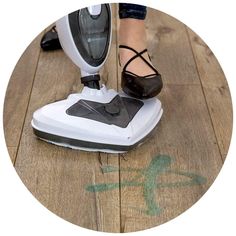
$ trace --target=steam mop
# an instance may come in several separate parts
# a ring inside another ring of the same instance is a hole
[[[126,152],[142,144],[146,138],[157,125],[162,115],[163,111],[161,103],[157,98],[153,98],[142,100],[130,97],[123,92],[119,93],[112,89],[109,89],[99,83],[100,78],[99,71],[104,64],[107,58],[111,44],[112,30],[111,26],[112,22],[111,9],[109,4],[101,4],[78,10],[60,19],[56,22],[56,26],[60,42],[64,51],[67,55],[81,70],[81,81],[84,87],[81,93],[70,94],[67,99],[59,101],[46,105],[34,112],[31,123],[35,135],[41,139],[60,146],[89,151],[98,151],[112,153],[119,153]]]

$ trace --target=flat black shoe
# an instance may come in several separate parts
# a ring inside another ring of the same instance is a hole
[[[161,75],[160,76],[159,72],[141,55],[148,51],[146,49],[140,52],[138,52],[134,49],[125,45],[120,45],[119,48],[123,48],[128,49],[132,51],[136,54],[126,63],[123,69],[121,76],[121,86],[124,92],[129,95],[136,98],[142,99],[146,99],[151,98],[159,94],[163,86]],[[132,72],[128,71],[127,70],[127,66],[134,60],[139,57],[155,72],[151,74],[144,76],[140,76]]]
[[[62,48],[60,43],[59,41],[58,34],[56,30],[56,26],[53,26],[49,31],[45,33],[41,40],[41,44],[40,42],[41,48],[45,51],[50,51],[60,49]]]

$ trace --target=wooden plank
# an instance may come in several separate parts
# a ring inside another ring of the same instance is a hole
[[[111,192],[95,192],[93,185],[100,183],[105,183],[114,182],[119,184],[119,173],[111,173],[107,174],[102,168],[104,166],[118,166],[119,162],[118,155],[110,155],[71,150],[59,147],[37,140],[33,134],[30,125],[32,114],[36,109],[48,103],[65,97],[72,92],[80,91],[82,87],[79,78],[79,71],[65,55],[62,51],[42,53],[40,59],[28,111],[21,141],[16,161],[16,169],[23,182],[36,198],[45,206],[50,210],[59,216],[73,223],[83,227],[95,230],[109,232],[120,232],[120,211],[119,188]],[[115,88],[117,83],[116,76],[116,48],[114,48],[116,37],[114,37],[112,43],[111,54],[102,73],[103,82]]]
[[[152,9],[148,9],[148,15],[146,23],[148,34],[148,47],[153,63],[160,71],[163,76],[164,88],[159,97],[163,105],[164,110],[164,114],[161,121],[153,135],[144,145],[126,154],[120,162],[121,220],[121,232],[129,232],[141,230],[156,226],[168,221],[179,215],[194,204],[207,190],[218,174],[222,165],[221,157],[201,86],[196,65],[194,59],[186,30],[185,25],[171,17],[158,11]]]
[[[188,32],[196,62],[204,92],[207,103],[216,135],[223,159],[226,157],[231,139],[233,119],[232,108],[232,103],[229,88],[226,79],[222,70],[216,58],[213,53],[210,49],[203,41],[200,37],[195,34],[192,30],[188,29]]]
[[[220,155],[211,122],[200,85],[166,85],[160,97],[164,108],[164,114],[161,121],[152,137],[142,146],[124,155],[126,160],[121,160],[120,167],[121,183],[121,232],[127,232],[141,230],[156,226],[168,221],[176,217],[194,204],[207,190],[211,185],[218,174],[222,165],[221,155]]]
[[[40,52],[39,44],[42,34],[38,34],[40,35],[35,39],[32,42],[24,52],[19,60],[16,65],[9,81],[6,93],[4,105],[3,119],[4,127],[4,132],[7,146],[12,148],[13,147],[17,148],[20,138],[28,105],[28,101],[30,96],[31,90]],[[15,158],[10,150],[10,158],[14,164]]]
[[[38,140],[33,136],[30,124],[32,114],[36,109],[48,103],[65,97],[72,92],[80,91],[79,71],[65,56],[61,51],[41,54],[30,101],[16,162],[16,170],[27,187],[40,202],[53,212],[66,220],[83,227],[100,231],[111,232],[128,232],[140,230],[156,226],[172,219],[190,207],[205,193],[216,177],[222,165],[221,157],[196,67],[184,25],[168,16],[162,13],[151,10],[149,21],[155,22],[153,27],[148,23],[150,46],[154,64],[157,64],[163,74],[165,86],[160,96],[164,109],[164,114],[161,122],[151,138],[142,146],[124,155],[109,155],[71,150],[54,146]],[[116,26],[113,25],[113,38],[111,54],[103,72],[102,81],[114,90],[117,85],[117,69]],[[117,10],[113,7],[115,18]],[[158,17],[159,23],[155,21]],[[155,44],[159,40],[158,46]]]
[[[17,151],[17,147],[10,147],[8,146],[7,148],[9,156],[11,160],[11,161],[15,160],[16,155]]]
[[[184,24],[183,24],[172,17],[159,11],[149,8],[146,20],[146,24],[148,41],[148,48],[152,61],[153,65],[159,70],[162,75],[164,84],[199,84],[199,80],[193,56],[191,51],[191,47],[189,43],[188,38]]]

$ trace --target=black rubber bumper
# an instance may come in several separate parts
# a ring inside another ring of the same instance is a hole
[[[38,137],[42,139],[57,143],[66,144],[72,146],[71,148],[74,147],[78,147],[91,149],[106,150],[111,150],[119,152],[126,152],[136,147],[140,144],[144,142],[144,139],[146,142],[146,140],[156,128],[157,126],[150,132],[150,133],[136,143],[132,145],[129,146],[125,145],[118,145],[102,143],[92,142],[70,138],[48,133],[38,130],[34,128],[33,129],[34,134]]]

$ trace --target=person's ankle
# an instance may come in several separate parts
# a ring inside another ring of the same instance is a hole
[[[124,19],[120,20],[119,37],[119,43],[120,45],[124,45],[130,47],[134,49],[138,52],[140,52],[147,48],[147,41],[145,23],[143,20],[139,20],[128,18],[129,19]],[[139,57],[135,59],[127,66],[127,70],[140,76],[145,76],[149,74],[153,74],[154,71]],[[127,62],[134,56],[136,55],[134,52],[128,49],[121,48],[119,51],[119,58],[121,66],[124,67]],[[142,55],[147,61],[151,63],[148,55],[147,52]]]
[[[138,20],[130,18],[126,18],[128,19],[124,19],[120,20],[119,36],[119,40],[120,44],[129,46],[134,48],[135,50],[140,51],[146,48],[147,46],[146,32],[145,25],[143,20]]]

